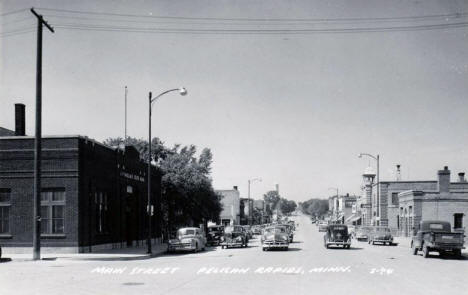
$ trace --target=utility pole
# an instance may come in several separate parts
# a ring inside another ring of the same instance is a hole
[[[125,86],[125,127],[124,140],[125,145],[127,141],[127,95],[128,93],[127,86]]]
[[[34,225],[33,230],[33,260],[40,260],[40,245],[41,223],[41,155],[42,109],[42,29],[44,24],[53,34],[55,30],[43,19],[42,15],[37,14],[33,8],[31,8],[31,12],[38,18],[37,35],[37,55],[36,78],[36,111],[35,134],[35,144],[34,155],[35,159],[34,164],[34,217],[33,221]]]

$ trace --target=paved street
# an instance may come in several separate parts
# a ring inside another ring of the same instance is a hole
[[[202,253],[165,255],[146,259],[139,258],[125,260],[109,258],[98,258],[92,261],[59,259],[52,261],[14,261],[0,264],[0,278],[1,294],[127,294],[128,292],[142,294],[310,294],[316,290],[324,294],[439,294],[442,287],[445,294],[465,294],[468,287],[468,256],[465,250],[462,260],[447,258],[441,260],[435,252],[429,259],[411,255],[407,245],[391,246],[371,246],[364,242],[353,242],[351,250],[337,249],[324,249],[322,242],[322,233],[303,216],[299,216],[295,240],[288,251],[261,251],[258,239],[253,240],[248,248],[231,249],[211,248]]]

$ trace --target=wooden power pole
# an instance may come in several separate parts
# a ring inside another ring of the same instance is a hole
[[[34,204],[33,225],[34,223],[33,232],[33,260],[40,260],[40,246],[41,224],[41,148],[41,133],[42,125],[41,127],[42,107],[42,29],[44,24],[53,34],[55,30],[44,20],[42,16],[35,12],[34,8],[31,8],[31,12],[38,18],[37,35],[37,56],[36,79],[36,113],[35,128],[34,163]]]

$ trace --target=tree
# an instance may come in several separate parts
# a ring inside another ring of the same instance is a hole
[[[277,209],[276,207],[278,204],[280,200],[280,197],[277,191],[268,191],[264,196],[264,201],[267,208],[267,213],[270,214],[271,214],[273,210]]]
[[[302,212],[309,215],[316,217],[321,217],[325,215],[328,212],[329,208],[328,200],[324,199],[322,199],[312,198],[307,201],[300,203]]]
[[[297,207],[297,205],[294,200],[289,200],[282,198],[281,201],[281,206],[280,204],[281,212],[284,214],[289,214],[295,211]]]
[[[218,221],[222,208],[221,200],[222,196],[216,193],[212,186],[212,181],[210,175],[213,156],[209,148],[203,149],[198,160],[196,156],[197,148],[193,145],[187,146],[175,145],[171,148],[165,147],[163,142],[156,138],[152,139],[152,159],[162,172],[162,198],[163,222],[167,231],[171,231],[180,226],[196,225],[209,220]],[[125,141],[121,138],[113,138],[107,139],[104,143],[110,146],[119,146],[125,144],[134,146],[140,153],[140,158],[147,162],[149,157],[148,152],[148,142],[144,140],[129,137]]]

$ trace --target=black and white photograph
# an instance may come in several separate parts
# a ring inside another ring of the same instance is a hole
[[[468,294],[468,0],[17,0],[0,0],[0,295],[116,295],[120,294],[201,295],[255,294],[260,295],[321,295]]]

